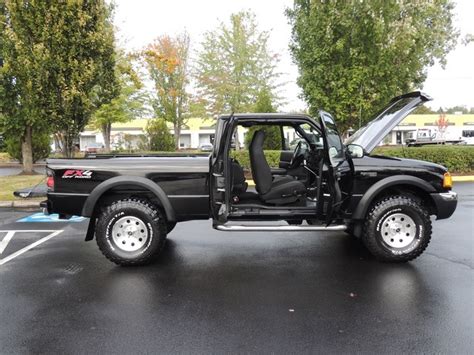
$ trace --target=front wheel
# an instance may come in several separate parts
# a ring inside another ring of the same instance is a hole
[[[98,219],[96,230],[96,240],[100,250],[108,259],[117,264],[126,266],[131,265],[143,265],[149,263],[162,249],[166,240],[167,230],[167,224],[160,210],[153,205],[146,201],[133,199],[125,199],[114,202],[103,209]]]
[[[432,230],[431,221],[427,209],[417,200],[411,197],[399,196],[391,196],[374,204],[370,210],[365,222],[362,237],[362,241],[370,252],[379,260],[387,262],[406,262],[414,259],[423,253],[430,241]]]

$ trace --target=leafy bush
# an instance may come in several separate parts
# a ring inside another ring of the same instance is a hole
[[[381,147],[376,149],[373,154],[395,157],[414,159],[427,161],[442,165],[448,168],[449,171],[455,173],[465,173],[474,172],[474,147],[466,146],[444,146],[438,145],[436,146],[410,147]]]
[[[275,125],[264,125],[260,126],[251,126],[246,134],[244,144],[247,149],[250,145],[250,144],[255,132],[262,129],[265,133],[265,138],[263,148],[266,150],[276,150],[281,149],[282,143],[282,138],[281,134],[280,127]]]
[[[148,121],[146,128],[146,134],[148,139],[149,145],[148,149],[155,151],[174,151],[175,149],[174,137],[170,132],[165,121],[162,119],[153,119]]]
[[[33,162],[37,162],[39,160],[47,158],[51,152],[51,140],[49,134],[41,133],[43,134],[33,134],[32,150],[33,152]],[[21,140],[17,137],[7,137],[5,140],[6,150],[12,158],[21,162],[22,161]]]
[[[231,151],[231,157],[237,160],[240,164],[245,170],[251,170],[251,166],[250,162],[249,151],[247,150],[240,150],[238,151]],[[268,164],[272,167],[279,167],[280,157],[281,151],[277,150],[265,150],[265,154]]]

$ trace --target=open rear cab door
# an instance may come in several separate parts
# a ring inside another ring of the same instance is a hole
[[[231,144],[235,118],[233,114],[228,117],[220,117],[217,121],[214,148],[210,158],[210,180],[209,184],[210,192],[210,210],[214,225],[222,224],[226,222],[229,214],[231,193],[231,181],[228,177],[230,168],[230,160],[228,156],[228,152]]]

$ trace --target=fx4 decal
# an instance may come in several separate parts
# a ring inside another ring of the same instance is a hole
[[[92,176],[92,171],[90,170],[67,170],[63,173],[62,178],[65,179],[71,178],[78,179],[90,179]]]

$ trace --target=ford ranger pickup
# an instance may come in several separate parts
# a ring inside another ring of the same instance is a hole
[[[108,259],[120,265],[136,265],[149,263],[161,252],[167,236],[178,222],[193,220],[212,220],[212,225],[216,230],[257,232],[262,231],[311,232],[325,231],[344,232],[360,239],[374,257],[384,262],[407,262],[422,254],[430,242],[432,231],[431,215],[441,219],[451,217],[457,205],[457,195],[452,190],[452,178],[445,167],[429,162],[381,156],[371,154],[386,135],[417,107],[431,98],[420,92],[414,92],[394,98],[382,112],[343,143],[332,115],[320,110],[317,119],[303,114],[254,113],[223,115],[217,119],[213,149],[210,155],[156,155],[136,156],[100,155],[79,159],[48,159],[47,164],[48,199],[42,204],[47,213],[58,213],[62,219],[77,215],[90,218],[85,240],[96,239],[99,248]],[[236,130],[244,131],[253,126],[254,133],[247,148],[253,183],[251,187],[240,163],[234,157]],[[269,165],[264,148],[267,126],[279,127],[281,152],[278,167]],[[290,150],[289,141],[298,143]]]

